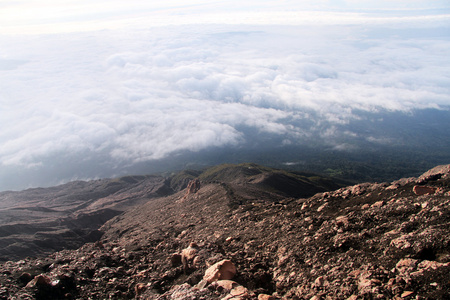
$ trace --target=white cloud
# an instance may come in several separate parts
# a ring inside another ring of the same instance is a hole
[[[391,138],[382,137],[380,138],[375,137],[371,136],[370,136],[366,138],[366,140],[373,143],[382,144],[390,144],[394,142]]]
[[[263,135],[279,136],[282,144],[296,144],[315,135],[327,139],[338,136],[352,137],[353,133],[339,132],[340,127],[361,117],[354,110],[371,111],[383,110],[400,111],[431,107],[447,107],[450,103],[450,78],[447,71],[450,66],[447,50],[450,46],[448,35],[432,34],[448,16],[414,16],[397,19],[389,17],[366,17],[358,13],[309,13],[295,12],[272,13],[265,9],[260,13],[250,12],[252,23],[260,17],[276,22],[287,16],[303,16],[302,23],[314,22],[321,25],[270,26],[262,25],[194,25],[96,31],[41,35],[0,35],[0,119],[7,125],[0,133],[0,166],[36,167],[45,165],[50,158],[68,155],[96,155],[110,159],[112,164],[128,164],[166,157],[171,154],[186,150],[195,152],[209,147],[242,146],[248,139],[257,140],[258,136],[249,136],[248,129]],[[354,149],[347,143],[338,143],[337,150]],[[368,137],[368,142],[383,143],[382,138]],[[340,23],[365,25],[361,26],[335,25]],[[334,26],[324,26],[329,20]]]
[[[27,0],[23,1],[0,3],[0,32],[16,34],[58,33],[69,32],[93,31],[102,29],[147,28],[156,26],[200,24],[279,25],[349,25],[386,24],[403,26],[419,22],[425,23],[434,22],[439,18],[444,25],[449,20],[450,6],[446,1],[362,1],[312,1],[308,0],[300,1],[239,1],[235,0],[227,1],[182,1],[176,0],[163,2],[130,0],[126,2],[118,0],[100,1],[74,0],[66,1],[44,0]],[[421,14],[422,10],[433,11],[431,16]],[[386,14],[386,12],[396,12],[397,14]]]

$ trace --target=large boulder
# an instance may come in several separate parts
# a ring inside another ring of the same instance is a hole
[[[233,278],[235,276],[236,272],[236,268],[234,264],[229,260],[222,260],[209,267],[206,271],[203,279],[210,283],[219,280],[229,280]]]

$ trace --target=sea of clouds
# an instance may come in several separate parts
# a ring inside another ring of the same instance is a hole
[[[222,25],[211,21],[211,16],[202,24],[195,23],[148,26],[142,20],[139,27],[39,34],[0,34],[0,118],[2,126],[0,133],[0,178],[7,183],[12,173],[45,174],[54,181],[103,176],[102,167],[115,172],[110,175],[120,175],[121,166],[166,158],[182,151],[195,152],[213,147],[244,147],[258,142],[258,136],[276,136],[277,143],[288,145],[330,140],[334,136],[355,136],[359,134],[339,127],[361,118],[360,112],[411,112],[418,109],[448,109],[450,104],[449,15],[390,17],[334,14],[334,21],[321,18],[319,12],[303,13],[295,17],[306,17],[305,21],[296,24],[260,24],[256,21],[242,24],[235,20]],[[86,174],[78,168],[84,164],[95,165],[99,172]],[[387,142],[384,136],[367,136],[366,141],[376,143]],[[265,15],[245,15],[256,20]],[[62,175],[55,171],[60,168],[68,170]],[[51,160],[63,165],[51,165]]]

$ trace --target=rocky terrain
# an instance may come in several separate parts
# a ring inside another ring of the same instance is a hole
[[[248,164],[236,166],[220,166],[201,173],[185,172],[172,177],[169,185],[175,193],[160,197],[152,197],[109,219],[99,230],[103,235],[98,241],[86,244],[75,250],[64,250],[42,257],[3,262],[0,267],[0,299],[355,299],[450,299],[450,165],[436,167],[417,178],[407,178],[387,183],[368,183],[342,187],[328,179],[284,172]]]

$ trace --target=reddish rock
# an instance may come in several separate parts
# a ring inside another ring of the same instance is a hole
[[[192,265],[194,268],[198,268],[202,266],[203,264],[204,266],[204,263],[203,258],[197,255],[197,257],[196,255],[192,261]]]
[[[323,284],[324,286],[325,280],[324,276],[319,276],[314,282],[315,286],[317,287],[321,287]]]
[[[437,262],[435,261],[423,260],[418,264],[418,268],[424,269],[427,270],[437,270],[441,268],[443,268],[450,267],[450,262],[444,263]]]
[[[351,189],[351,194],[356,195],[360,195],[364,193],[365,193],[366,189],[368,185],[366,184],[360,184],[353,186]]]
[[[430,195],[435,193],[436,192],[436,188],[428,186],[421,186],[415,185],[417,186],[414,186],[413,190],[416,195]]]
[[[206,280],[202,279],[195,287],[200,290],[201,289],[205,288],[208,284],[208,282]]]
[[[401,298],[405,298],[413,294],[413,292],[411,291],[405,291],[401,294]]]
[[[418,262],[418,260],[409,258],[404,258],[406,259],[401,259],[396,265],[396,269],[403,273],[404,272],[410,272],[415,269],[416,266]]]
[[[195,180],[191,180],[188,184],[186,193],[183,198],[184,199],[185,199],[190,195],[197,193],[200,188],[201,184],[199,179],[193,179]]]
[[[344,226],[344,227],[349,225],[349,221],[347,217],[345,216],[340,216],[336,218],[336,224],[339,226]]]
[[[220,287],[221,287],[226,290],[231,290],[236,287],[240,285],[234,281],[230,280],[219,280],[215,282],[215,286],[216,285]]]
[[[378,208],[382,207],[385,203],[383,200],[379,200],[381,201],[378,201],[372,204],[371,207],[374,208]]]
[[[236,299],[236,297],[242,298],[244,299],[248,297],[248,289],[240,285],[239,285],[235,287],[230,291],[230,294],[232,299]]]
[[[203,278],[210,283],[219,280],[227,280],[231,279],[235,276],[236,272],[236,268],[234,264],[229,260],[223,260],[219,262],[218,262],[207,269]]]
[[[321,205],[317,210],[317,212],[320,212],[325,209],[328,205],[328,203],[325,203]]]
[[[258,296],[258,300],[276,300],[276,298],[270,295],[264,294],[259,294]]]
[[[142,294],[143,290],[144,292],[146,288],[146,285],[142,283],[138,283],[135,287],[135,291],[136,295],[138,295]]]
[[[181,256],[181,260],[183,264],[184,269],[186,270],[191,267],[193,266],[193,261],[197,255],[198,253],[198,246],[196,243],[192,242],[188,245],[190,246],[182,250]]]

